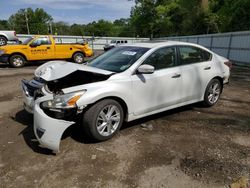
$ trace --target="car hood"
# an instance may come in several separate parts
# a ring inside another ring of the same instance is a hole
[[[104,70],[93,67],[88,66],[86,65],[82,65],[64,61],[51,61],[49,62],[44,64],[39,67],[35,70],[35,76],[43,79],[46,81],[50,81],[59,79],[64,77],[68,75],[77,71],[80,71],[94,73],[102,75],[110,75],[114,73],[114,72]]]

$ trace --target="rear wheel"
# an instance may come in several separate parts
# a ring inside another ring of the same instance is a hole
[[[19,68],[24,66],[26,62],[25,58],[23,56],[19,55],[12,55],[10,58],[9,62],[12,67]]]
[[[7,39],[5,37],[1,36],[0,37],[0,46],[3,46],[7,44]]]
[[[121,106],[117,101],[110,99],[106,99],[104,100],[99,102],[95,104],[86,111],[83,115],[83,125],[86,132],[93,138],[98,141],[101,141],[106,140],[111,138],[117,133],[121,126],[123,122],[124,117],[123,110]]]
[[[74,54],[73,57],[74,62],[80,64],[84,63],[84,54],[79,52],[78,52]]]
[[[217,79],[212,79],[209,83],[206,89],[204,97],[204,102],[203,100],[204,105],[209,107],[214,105],[218,102],[220,95],[222,91],[222,86],[221,82]]]

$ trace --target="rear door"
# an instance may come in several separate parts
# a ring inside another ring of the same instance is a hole
[[[30,60],[42,60],[53,59],[54,57],[54,49],[52,43],[52,42],[48,36],[43,36],[35,39],[31,42],[28,48]]]
[[[147,64],[151,65],[155,67],[155,72],[152,74],[136,74],[132,75],[132,79],[133,91],[132,90],[134,109],[134,115],[141,115],[147,113],[180,103],[182,94],[182,81],[180,72],[180,67],[176,65],[176,47],[165,47],[160,49],[159,49],[152,53],[142,64]]]
[[[200,48],[192,46],[178,46],[179,61],[178,62],[180,66],[181,70],[183,86],[183,102],[191,101],[195,101],[203,99],[205,89],[207,85],[207,84],[212,77],[213,68],[211,58],[212,60],[212,55],[208,52]]]

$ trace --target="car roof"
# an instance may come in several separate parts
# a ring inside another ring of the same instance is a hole
[[[149,41],[147,42],[140,42],[131,44],[123,45],[124,46],[130,46],[139,47],[152,48],[156,48],[165,46],[180,45],[190,45],[200,47],[202,46],[192,43],[185,42],[175,41]]]

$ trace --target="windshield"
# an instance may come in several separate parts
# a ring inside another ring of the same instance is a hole
[[[116,40],[110,40],[112,41],[109,43],[113,44],[111,43],[116,43]]]
[[[149,50],[149,48],[122,46],[124,47],[120,47],[114,48],[111,50],[92,60],[88,65],[94,67],[118,73],[121,72],[125,71],[127,69],[133,64],[144,54]]]
[[[24,42],[22,42],[22,44],[27,45],[32,39],[33,41],[33,37],[29,37],[31,38],[26,38],[28,39],[24,40]]]

